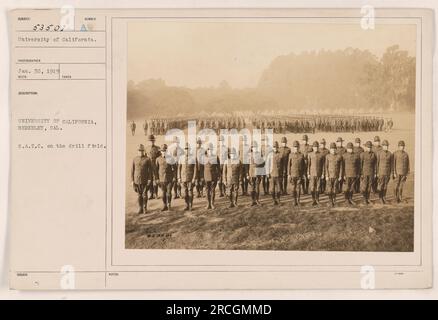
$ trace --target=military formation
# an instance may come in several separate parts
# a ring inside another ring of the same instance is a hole
[[[214,130],[218,135],[221,129],[235,129],[240,130],[244,128],[257,129],[265,130],[272,127],[274,133],[280,134],[291,133],[339,132],[353,132],[383,131],[387,132],[392,130],[393,124],[393,120],[389,118],[385,119],[380,117],[362,116],[324,115],[306,115],[271,117],[263,117],[252,115],[247,116],[221,116],[209,118],[208,117],[196,119],[197,126],[197,130],[207,129],[206,128]],[[142,123],[144,134],[147,136],[151,134],[158,135],[164,135],[169,128],[179,128],[184,130],[187,126],[187,120],[194,120],[186,118],[177,119],[147,119]],[[136,125],[132,120],[130,127],[132,135],[135,135]]]
[[[260,194],[272,196],[273,205],[279,205],[282,198],[292,198],[292,206],[301,206],[301,196],[310,194],[312,199],[311,206],[319,206],[322,194],[328,198],[330,206],[336,206],[338,194],[343,194],[346,205],[355,205],[352,194],[361,193],[365,204],[370,204],[370,193],[377,194],[382,204],[388,203],[386,196],[389,182],[392,178],[394,182],[394,196],[397,203],[403,200],[403,187],[410,172],[409,156],[405,150],[405,141],[399,141],[396,151],[390,152],[388,140],[381,141],[379,136],[374,137],[373,142],[367,140],[363,146],[359,137],[344,146],[344,141],[341,137],[328,145],[324,139],[309,144],[309,138],[305,133],[300,141],[294,141],[290,149],[286,137],[274,142],[271,148],[262,148],[254,140],[249,146],[249,141],[243,136],[240,150],[249,150],[244,152],[226,146],[224,136],[219,136],[218,152],[212,143],[204,143],[199,138],[195,147],[191,148],[189,144],[181,147],[176,136],[173,151],[164,143],[160,148],[155,143],[155,135],[148,135],[149,144],[146,148],[142,143],[138,147],[138,155],[132,160],[131,179],[133,189],[137,194],[139,214],[147,212],[149,200],[158,199],[160,190],[163,205],[162,210],[167,212],[171,207],[172,199],[183,198],[186,204],[185,210],[192,210],[194,197],[205,198],[206,209],[215,209],[216,195],[228,198],[230,208],[238,206],[239,196],[251,197],[251,207],[260,205]]]

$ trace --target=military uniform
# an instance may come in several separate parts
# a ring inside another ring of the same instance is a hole
[[[346,148],[342,146],[340,146],[336,148],[336,153],[342,156],[343,156],[344,153],[346,153]]]
[[[372,185],[375,179],[376,155],[372,152],[364,152],[360,154],[360,165],[361,187],[361,191],[365,199],[366,203],[369,203],[369,198]]]
[[[191,210],[193,205],[193,192],[194,184],[197,178],[197,172],[198,172],[196,168],[198,164],[196,158],[192,159],[186,155],[184,161],[182,161],[178,164],[178,168],[177,173],[178,180],[182,186],[183,197],[184,197],[186,204],[186,210]]]
[[[376,156],[377,157],[380,152],[381,150],[382,152],[382,146],[380,145],[373,145],[371,149],[371,150]],[[373,193],[378,193],[378,179],[374,179],[373,181],[372,188]],[[380,143],[380,140],[376,140],[374,141],[379,141]]]
[[[197,170],[195,185],[197,193],[197,197],[199,198],[203,196],[203,191],[205,183],[204,176],[204,169],[205,149],[198,144],[197,155],[197,162],[198,164],[196,168]]]
[[[325,157],[326,177],[328,184],[328,195],[331,202],[332,206],[334,206],[336,199],[336,190],[337,190],[336,186],[339,181],[340,176],[343,169],[343,164],[342,157],[338,154],[330,154]]]
[[[313,152],[309,154],[308,159],[308,167],[307,172],[310,177],[310,185],[311,193],[314,205],[319,203],[319,190],[320,180],[323,175],[325,175],[325,169],[324,165],[325,157],[319,150]]]
[[[268,155],[267,162],[267,173],[270,178],[270,192],[272,195],[275,205],[279,205],[280,195],[281,195],[280,190],[281,176],[283,172],[283,161],[281,153],[278,151],[273,151]]]
[[[250,158],[249,146],[245,143],[242,147],[241,160],[240,158],[241,163],[242,177],[241,181],[242,193],[243,196],[248,195],[248,190],[249,182],[247,172],[248,174]]]
[[[178,166],[178,164],[181,158],[184,157],[184,149],[182,148],[177,144],[173,152],[174,157],[176,161],[175,162],[176,166]],[[174,183],[173,187],[174,195],[174,199],[180,198],[181,196],[182,191],[182,187],[180,183],[178,181]]]
[[[223,183],[223,179],[222,172],[223,174],[224,165],[228,158],[228,149],[225,144],[221,144],[220,147],[220,154],[219,158],[220,164],[220,170],[221,174],[218,185],[219,187],[220,197],[222,197],[225,195],[226,191],[226,187],[224,181]]]
[[[218,181],[221,173],[220,172],[219,158],[216,156],[208,156],[206,155],[204,159],[203,171],[203,175],[205,182],[207,193],[207,200],[208,202],[207,209],[213,209],[215,200],[215,192]]]
[[[303,153],[299,152],[294,152],[289,155],[289,159],[287,169],[288,167],[288,174],[290,182],[292,186],[292,193],[294,201],[294,205],[298,205],[300,201],[300,194],[301,194],[300,190],[303,180],[303,176],[307,173],[304,171],[305,167],[305,159]]]
[[[325,193],[326,189],[327,180],[325,176],[321,178],[320,185],[320,193]],[[329,153],[329,149],[325,147],[325,140],[323,140],[323,145],[319,150],[323,155],[325,158]]]
[[[353,153],[360,155],[360,153],[364,152],[364,149],[360,146],[354,146],[353,149]]]
[[[153,179],[151,160],[145,155],[143,156],[138,156],[133,159],[131,170],[131,182],[132,180],[134,190],[138,195],[137,202],[138,200],[139,212],[137,213],[142,213],[146,212],[147,208],[148,197],[147,193],[150,185],[150,181]]]
[[[146,148],[146,152],[149,158],[151,159],[153,173],[154,172],[156,171],[156,160],[161,154],[160,149],[157,145],[151,144]],[[158,185],[157,185],[152,181],[151,180],[150,191],[150,195],[149,199],[153,199],[153,198],[157,197],[158,191]]]
[[[338,193],[342,192],[343,188],[344,178],[342,175],[341,178],[338,182],[337,185],[337,193]],[[346,151],[345,147],[342,146],[338,146],[336,149],[336,153],[342,156],[346,153]]]
[[[264,172],[262,176],[262,185],[263,187],[264,195],[269,195],[270,191],[270,180],[265,166],[264,168]],[[266,160],[270,152],[265,147],[265,150],[261,152],[262,157]]]
[[[373,145],[371,149],[371,150],[377,157],[377,155],[381,150],[382,152],[382,146],[380,145]]]
[[[345,195],[345,199],[349,202],[347,203],[353,204],[352,198],[354,185],[359,176],[360,160],[360,156],[355,153],[350,153],[346,152],[342,157],[344,170],[343,175],[345,178],[346,186]]]
[[[234,207],[237,206],[237,202],[238,196],[239,185],[242,179],[243,169],[242,163],[238,160],[228,159],[224,166],[223,176],[223,180],[226,186],[226,188],[230,202],[230,207]]]
[[[308,166],[308,160],[309,154],[313,152],[313,150],[311,146],[307,144],[302,146],[301,146],[300,150],[304,156],[305,162],[304,168],[305,172],[307,172]],[[304,175],[303,184],[303,194],[308,194],[309,190],[309,179],[307,175]]]
[[[163,210],[167,210],[171,204],[172,194],[172,186],[175,181],[176,177],[176,165],[167,159],[165,155],[156,158],[156,176],[157,184],[160,188],[162,192]]]
[[[362,152],[364,152],[364,149],[360,146],[356,146],[356,144],[353,148],[353,153],[358,154],[359,158]],[[357,178],[354,187],[354,191],[355,193],[359,193],[360,191],[360,178]],[[360,143],[360,140],[356,139],[356,143]]]
[[[265,176],[265,162],[261,153],[257,151],[251,153],[249,168],[247,173],[251,189],[252,205],[259,204],[260,188],[260,184],[263,180]]]
[[[393,154],[394,162],[393,167],[395,182],[395,194],[397,202],[399,202],[402,200],[403,188],[405,182],[406,182],[408,174],[410,173],[410,168],[409,157],[407,153],[403,150],[398,150]]]
[[[391,152],[387,150],[381,150],[377,155],[377,166],[376,170],[378,179],[378,188],[379,196],[382,202],[385,203],[385,199],[388,185],[391,175],[393,172],[393,157]]]
[[[287,175],[287,166],[289,158],[290,152],[291,154],[291,149],[287,146],[281,146],[279,149],[282,158],[283,164],[282,166],[283,170],[281,177],[281,186],[280,184],[282,194],[285,195],[287,194],[287,186],[288,182]]]

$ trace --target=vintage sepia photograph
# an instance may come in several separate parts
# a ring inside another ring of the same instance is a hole
[[[355,21],[316,21],[272,18],[259,21],[252,19],[186,19],[163,21],[131,21],[127,23],[127,74],[125,236],[125,249],[258,250],[377,252],[414,252],[414,197],[417,24],[378,23],[368,28]]]

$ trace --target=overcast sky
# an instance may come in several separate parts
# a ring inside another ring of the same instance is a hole
[[[357,24],[310,23],[306,24],[267,22],[263,23],[245,22],[130,22],[128,26],[128,80],[139,81],[154,78],[161,78],[170,86],[202,87],[216,86],[224,79],[234,88],[255,87],[262,73],[277,56],[322,49],[331,50],[343,49],[350,47],[368,50],[380,57],[387,47],[395,44],[415,55],[416,25],[388,25],[376,24],[375,30],[364,30]]]

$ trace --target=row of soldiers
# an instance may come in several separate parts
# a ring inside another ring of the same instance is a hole
[[[336,143],[331,143],[329,149],[326,148],[324,138],[319,144],[316,140],[311,146],[306,144],[307,136],[304,136],[302,146],[295,140],[292,150],[285,145],[286,139],[282,140],[284,146],[277,148],[274,144],[273,162],[273,168],[278,171],[277,183],[274,178],[271,183],[275,184],[273,191],[274,201],[279,201],[281,194],[287,194],[287,183],[291,183],[294,205],[299,205],[301,189],[306,194],[310,191],[314,205],[319,204],[319,197],[321,193],[326,193],[332,206],[335,205],[337,193],[344,192],[346,202],[353,204],[353,192],[361,192],[367,205],[369,202],[371,190],[377,193],[382,203],[386,203],[387,188],[391,177],[396,180],[395,187],[395,196],[398,203],[402,201],[403,186],[410,171],[408,154],[406,153],[404,140],[398,143],[398,150],[392,154],[389,150],[389,144],[386,139],[380,145],[380,138],[376,136],[373,144],[368,140],[362,148],[360,139],[356,137],[354,146],[350,141],[344,148],[342,138],[338,138]]]
[[[393,126],[393,120],[376,117],[356,116],[322,116],[317,115],[308,117],[284,117],[280,119],[271,119],[251,117],[221,117],[209,119],[199,119],[197,122],[197,129],[200,130],[207,128],[214,130],[219,134],[220,129],[234,129],[241,130],[249,126],[253,128],[264,130],[270,128],[276,133],[283,134],[289,132],[293,133],[338,132],[351,132],[384,131],[390,131]],[[143,127],[144,135],[155,134],[162,135],[166,133],[169,128],[176,128],[185,129],[187,126],[187,119],[174,120],[160,119],[144,120]],[[131,135],[135,135],[136,125],[134,121],[130,122]]]
[[[395,197],[398,203],[402,200],[403,186],[410,171],[409,160],[404,141],[398,142],[398,150],[392,153],[388,150],[390,144],[385,139],[380,145],[380,138],[376,136],[373,144],[368,140],[362,148],[360,139],[356,138],[354,146],[350,141],[344,148],[342,138],[338,138],[336,143],[331,143],[328,149],[324,139],[309,146],[307,134],[303,136],[302,143],[294,141],[292,149],[288,147],[286,137],[281,138],[281,146],[276,141],[272,149],[267,152],[266,156],[260,151],[256,142],[251,143],[248,154],[243,153],[239,155],[234,148],[220,148],[220,155],[215,154],[213,145],[209,144],[205,150],[202,145],[202,141],[198,140],[196,150],[191,150],[188,143],[183,150],[178,145],[171,154],[165,144],[160,148],[155,145],[155,137],[151,134],[148,139],[151,143],[147,151],[142,144],[138,149],[139,155],[134,158],[131,171],[132,184],[138,195],[139,214],[146,211],[148,199],[157,198],[158,187],[162,190],[163,210],[168,210],[171,205],[173,189],[174,198],[182,196],[186,203],[186,210],[191,210],[193,205],[194,189],[196,189],[198,197],[202,197],[203,189],[207,194],[207,209],[214,208],[217,185],[221,196],[228,195],[231,207],[236,206],[240,187],[243,195],[249,195],[249,186],[253,206],[260,204],[260,188],[262,184],[265,194],[271,194],[275,205],[279,204],[281,195],[287,195],[288,186],[291,186],[294,206],[300,205],[301,194],[312,194],[312,205],[319,205],[320,194],[326,193],[333,207],[336,202],[336,194],[343,192],[348,203],[353,204],[353,192],[361,192],[368,205],[371,191],[378,193],[381,202],[386,203],[387,188],[391,177],[395,180]],[[222,146],[225,139],[221,136]]]

